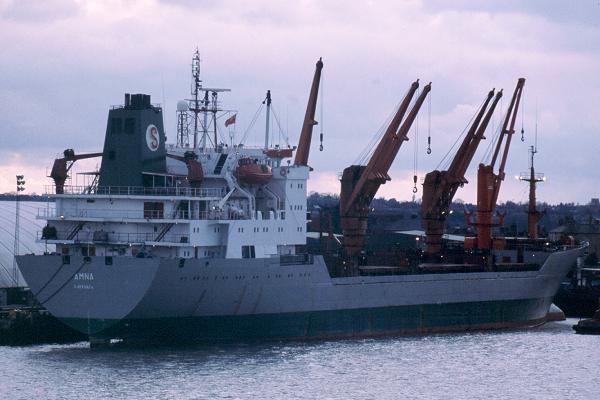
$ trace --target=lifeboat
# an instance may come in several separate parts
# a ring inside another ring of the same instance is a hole
[[[241,182],[247,184],[265,184],[269,182],[272,177],[272,171],[271,167],[261,162],[257,159],[247,157],[239,159],[235,174],[236,178]]]

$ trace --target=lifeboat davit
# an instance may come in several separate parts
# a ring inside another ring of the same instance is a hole
[[[247,184],[265,184],[269,182],[272,177],[272,171],[271,167],[261,162],[257,159],[247,157],[239,159],[235,174],[236,178],[241,182]]]

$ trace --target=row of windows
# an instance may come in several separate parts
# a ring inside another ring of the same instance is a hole
[[[302,183],[298,183],[297,186],[298,189],[302,189],[304,186],[304,184]],[[290,183],[290,189],[294,188],[293,187],[293,183]]]
[[[261,229],[258,227],[254,227],[253,230],[254,233],[257,233],[261,231]],[[262,228],[262,232],[269,232],[269,228],[268,227],[264,227]],[[284,228],[282,227],[278,227],[277,230],[277,232],[284,232]],[[244,232],[244,228],[238,227],[238,233],[242,233]]]
[[[198,233],[200,232],[200,228],[198,226],[197,228],[193,228],[193,233]],[[213,229],[214,233],[219,233],[220,231],[220,227],[216,227]]]
[[[209,250],[204,250],[203,252],[203,256],[205,257],[214,258],[217,252]],[[183,257],[190,257],[192,256],[192,252],[190,251],[184,250],[182,256]]]
[[[301,210],[303,209],[303,205],[290,205],[290,210]]]
[[[200,232],[200,228],[198,226],[197,228],[193,228],[193,233],[198,233]],[[214,233],[218,233],[220,232],[220,228],[218,227],[216,227],[213,229]]]

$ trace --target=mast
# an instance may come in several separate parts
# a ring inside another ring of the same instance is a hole
[[[529,182],[529,198],[527,215],[528,213],[528,239],[538,239],[538,230],[537,223],[542,219],[545,214],[545,211],[538,211],[536,207],[536,183],[545,181],[545,178],[543,174],[536,174],[534,166],[534,156],[537,152],[537,148],[534,146],[530,146],[530,169],[529,174],[524,173],[519,176],[519,180]]]
[[[269,147],[269,137],[270,117],[271,99],[271,95],[270,90],[268,90],[266,96],[265,102],[262,103],[266,103],[266,119],[265,138],[265,149],[266,151]]]
[[[198,145],[198,120],[200,111],[199,104],[199,94],[201,89],[200,70],[200,60],[199,51],[197,47],[192,60],[192,73],[193,85],[191,90],[193,106],[192,110],[194,114],[194,125],[193,148],[195,149]]]
[[[208,113],[207,113],[209,102],[209,95],[208,91],[205,91],[204,93],[203,108],[202,106],[203,116],[203,129],[201,143],[201,148],[204,150],[206,147],[206,139],[208,135]]]
[[[217,119],[216,115],[218,110],[217,107],[218,106],[217,101],[217,91],[213,91],[212,94],[212,102],[213,108],[212,106],[213,119],[214,143],[213,141],[215,152],[218,148],[217,129],[217,125],[216,123]]]

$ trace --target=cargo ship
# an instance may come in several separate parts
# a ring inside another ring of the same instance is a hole
[[[124,104],[109,109],[103,152],[81,154],[68,150],[55,161],[50,176],[55,183],[47,190],[55,202],[40,210],[37,217],[48,222],[38,237],[49,249],[43,254],[17,255],[18,266],[39,303],[61,321],[89,336],[91,345],[103,345],[112,341],[166,343],[363,337],[535,326],[543,323],[560,283],[579,255],[580,247],[562,244],[496,243],[489,249],[468,245],[461,260],[443,261],[442,255],[426,255],[408,264],[366,265],[360,255],[365,209],[351,204],[357,199],[368,203],[369,195],[351,192],[364,182],[380,185],[390,177],[372,168],[352,166],[342,177],[342,207],[344,220],[344,249],[337,254],[310,254],[306,252],[308,162],[323,61],[317,62],[298,146],[269,146],[270,91],[267,95],[265,146],[251,147],[218,139],[222,119],[226,126],[235,123],[235,115],[220,109],[219,95],[227,90],[204,87],[199,77],[199,54],[194,55],[192,98],[178,103],[177,144],[166,144],[161,106],[153,105],[148,94],[125,94]],[[419,84],[415,81],[399,108],[386,136],[401,144],[431,85],[424,87],[401,127],[401,121]],[[68,176],[76,160],[101,156],[99,171],[88,174],[89,182],[83,186],[68,185]],[[438,235],[430,244],[439,248]]]

